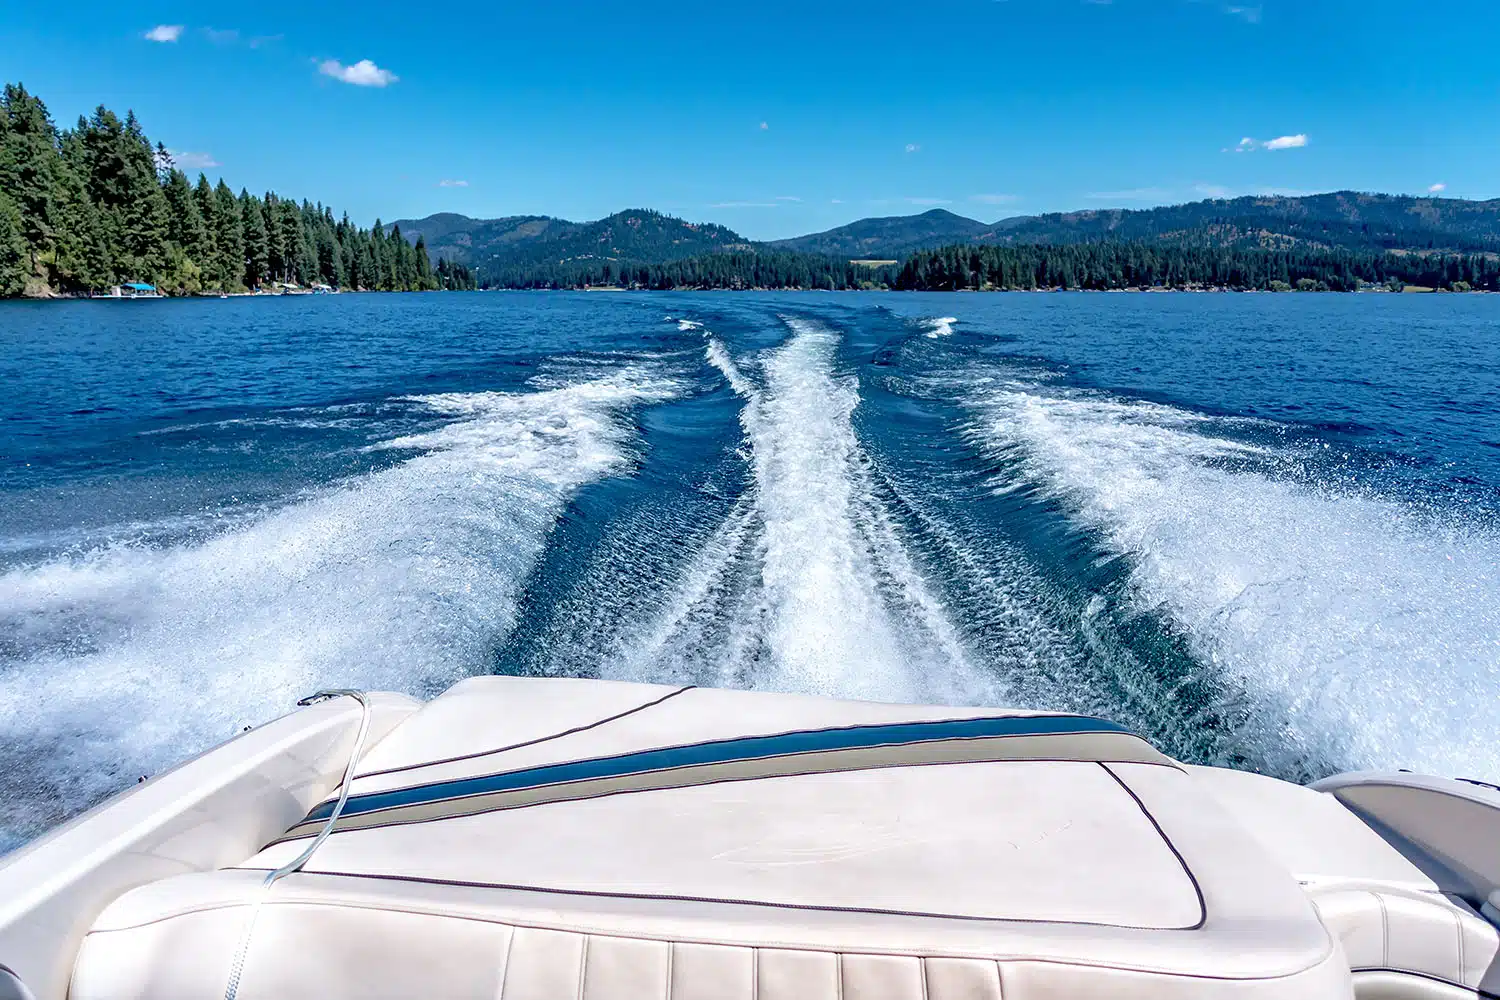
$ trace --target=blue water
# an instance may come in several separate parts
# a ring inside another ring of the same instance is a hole
[[[817,692],[848,697],[1057,708],[1102,715],[1140,730],[1177,757],[1303,779],[1353,767],[1392,766],[1494,779],[1500,768],[1500,300],[1487,296],[640,294],[485,294],[0,305],[0,850],[328,685],[392,689],[427,695],[476,672],[560,674]]]

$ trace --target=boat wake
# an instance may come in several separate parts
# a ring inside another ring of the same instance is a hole
[[[472,393],[411,397],[403,405],[446,422],[432,430],[388,440],[376,447],[414,453],[395,465],[334,487],[207,540],[157,548],[122,544],[12,570],[0,577],[0,649],[9,665],[0,676],[0,836],[28,836],[133,780],[285,711],[297,698],[321,687],[347,686],[431,694],[464,675],[490,669],[494,647],[514,623],[520,588],[568,497],[581,485],[628,467],[635,429],[623,416],[631,407],[671,396],[675,383],[639,366],[576,384],[530,393]]]
[[[790,338],[755,361],[759,380],[746,372],[717,337],[709,337],[705,356],[742,400],[743,451],[752,479],[717,530],[677,572],[671,598],[646,627],[628,632],[608,661],[610,676],[676,680],[887,701],[995,702],[996,681],[975,665],[941,603],[913,561],[872,472],[871,460],[858,440],[851,420],[860,400],[856,382],[833,371],[839,335],[819,324],[788,318]]]
[[[1492,528],[1426,512],[1364,490],[1326,488],[1277,471],[1289,458],[1278,446],[1247,443],[1231,423],[1172,407],[1011,381],[975,394],[973,437],[996,461],[1001,489],[1039,489],[1128,567],[1127,601],[1137,613],[1164,615],[1183,629],[1196,659],[1230,686],[1244,690],[1263,705],[1238,738],[1258,742],[1257,757],[1289,773],[1309,759],[1328,769],[1399,765],[1442,775],[1491,772],[1500,722],[1500,539]]]

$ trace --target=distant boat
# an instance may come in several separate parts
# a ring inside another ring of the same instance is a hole
[[[149,299],[166,297],[154,286],[143,282],[127,282],[112,286],[106,293],[95,293],[91,298],[102,299]]]

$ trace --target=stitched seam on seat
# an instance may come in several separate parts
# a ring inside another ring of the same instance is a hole
[[[1371,894],[1376,900],[1381,916],[1382,966],[1390,966],[1389,948],[1390,938],[1390,924],[1388,911],[1383,896],[1379,893],[1372,892]]]
[[[917,960],[919,964],[920,978],[920,987],[922,1000],[928,1000],[929,996],[929,992],[927,972],[927,959],[919,957]]]
[[[843,1000],[844,994],[844,964],[845,954],[839,951],[836,955],[836,995],[839,1000]]]
[[[1098,761],[1099,765],[1134,802],[1178,863],[1193,889],[1200,912],[1199,918],[1192,926],[1172,929],[1189,930],[1201,930],[1207,922],[1208,918],[1206,897],[1196,875],[1179,849],[1136,791],[1104,761]]]
[[[514,744],[498,748],[406,765],[401,765],[376,771],[356,774],[354,780],[358,780],[449,764],[482,757],[497,755],[574,735],[597,728],[653,707],[696,687],[691,685],[671,692],[659,698],[595,721]]]
[[[1457,938],[1457,956],[1458,960],[1455,978],[1460,982],[1464,982],[1466,967],[1463,923],[1459,912],[1449,911],[1453,919]]]
[[[1182,855],[1163,832],[1162,840],[1178,861],[1195,892],[1201,915],[1194,924],[1185,926],[1158,926],[1035,917],[989,916],[936,912],[890,910],[873,907],[857,907],[734,898],[704,897],[665,893],[645,894],[602,889],[574,889],[514,883],[484,882],[359,871],[302,871],[302,876],[357,879],[372,881],[487,889],[581,898],[680,903],[684,902],[824,913],[885,916],[999,925],[1086,927],[1154,933],[1176,933],[1201,931],[1206,920],[1206,904],[1201,888]],[[1160,832],[1161,827],[1130,788],[1104,764],[1100,763],[1137,803],[1146,819]],[[236,867],[220,871],[260,871],[265,869]]]
[[[759,1000],[759,983],[760,947],[752,947],[752,1000]]]
[[[512,926],[505,951],[497,1000],[504,1000],[508,981],[508,977],[515,940],[519,935],[521,928]]]
[[[999,996],[999,1000],[1004,1000],[1006,990],[1004,984],[1003,966],[1001,960],[995,960],[994,964],[995,966],[997,986]]]
[[[580,922],[566,925],[522,918],[448,913],[433,909],[401,908],[350,901],[284,900],[268,901],[265,905],[320,907],[385,913],[392,912],[507,926],[512,928],[579,935],[594,934],[631,940],[661,942],[665,936],[616,926],[586,925]],[[1191,978],[1227,982],[1268,981],[1267,977],[1257,975],[1225,976],[1171,970],[1139,964],[1129,965],[1118,962],[1091,962],[1080,957],[1058,958],[1012,954],[999,958],[984,954],[977,948],[864,948],[867,954],[900,957],[930,957],[1002,962],[1021,962],[1119,970],[1173,978]],[[714,937],[677,934],[672,939],[681,943],[719,947],[750,948],[758,953],[763,948],[822,954],[838,954],[843,946],[828,946],[793,940],[775,940],[758,944],[730,941]],[[174,919],[229,907],[213,906],[168,915],[123,928],[89,931],[90,935],[128,932]],[[1309,967],[1268,977],[1272,980],[1303,974]],[[236,902],[228,906],[246,906],[251,904]]]
[[[1474,994],[1487,1000],[1500,1000],[1500,995],[1487,991],[1481,987],[1470,986],[1422,971],[1385,966],[1381,967],[1361,967],[1350,968],[1351,974],[1387,972],[1442,983]]]
[[[587,963],[589,948],[593,935],[585,934],[583,940],[581,951],[577,1000],[585,1000],[585,991],[587,972]]]
[[[672,1000],[673,985],[674,956],[676,943],[672,941],[667,941],[667,948],[666,979],[665,988],[665,1000]]]

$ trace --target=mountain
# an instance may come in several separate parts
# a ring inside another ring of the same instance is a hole
[[[994,235],[973,241],[999,244],[1070,243],[1107,240],[1187,242],[1209,245],[1283,247],[1298,245],[1364,250],[1387,249],[1473,251],[1500,251],[1500,200],[1481,201],[1374,194],[1344,191],[1304,196],[1250,196],[1226,200],[1212,200],[1140,210],[1094,210],[1006,219]]]
[[[1374,194],[1345,191],[1304,196],[1250,196],[1136,210],[1093,210],[1007,218],[988,225],[941,209],[904,217],[866,219],[821,233],[774,242],[774,247],[807,252],[869,258],[898,258],[917,250],[957,244],[1004,245],[1081,243],[1105,240],[1182,243],[1207,246],[1284,248],[1298,245],[1356,250],[1403,250],[1500,251],[1500,200],[1480,201]]]
[[[545,216],[516,216],[484,221],[447,213],[397,223],[408,240],[424,237],[431,259],[444,258],[476,268],[483,276],[599,260],[662,263],[726,251],[761,253],[777,251],[852,259],[901,259],[918,250],[961,244],[1002,246],[1127,241],[1213,247],[1500,252],[1500,199],[1485,201],[1342,192],[1302,196],[1249,196],[1135,210],[1107,209],[1013,217],[986,224],[939,208],[912,216],[867,218],[827,231],[764,243],[749,242],[723,225],[689,222],[648,210],[628,210],[594,222],[579,223]]]
[[[861,259],[898,258],[915,250],[953,244],[984,242],[997,231],[996,225],[988,225],[942,209],[934,209],[917,215],[868,218],[823,232],[770,242],[769,246],[782,250]]]
[[[753,245],[728,228],[710,223],[692,223],[650,210],[627,210],[593,222],[579,223],[543,216],[517,216],[488,220],[478,220],[446,212],[418,220],[400,220],[394,224],[409,241],[422,236],[432,259],[444,258],[489,272],[504,268],[593,259],[645,261],[669,261],[718,251],[755,249]]]

